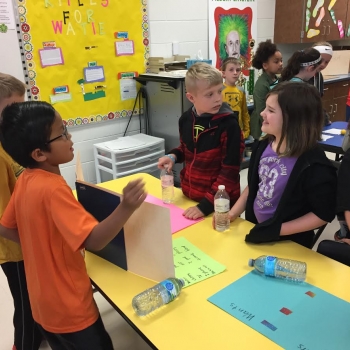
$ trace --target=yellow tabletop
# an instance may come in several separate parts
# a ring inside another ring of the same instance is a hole
[[[140,277],[124,270],[102,259],[91,253],[86,253],[86,259],[88,274],[93,281],[104,294],[156,348],[165,350],[178,349],[204,350],[245,349],[281,349],[275,343],[207,301],[209,297],[249,272],[248,259],[257,257],[261,255],[273,255],[308,262],[307,282],[350,302],[350,270],[347,266],[343,265],[290,241],[285,241],[276,243],[255,245],[245,243],[244,238],[253,225],[241,219],[235,220],[231,225],[230,231],[222,233],[213,230],[211,224],[211,216],[203,221],[187,228],[173,235],[174,238],[183,236],[207,254],[227,267],[226,271],[218,275],[184,289],[176,300],[162,308],[153,314],[143,318],[138,317],[134,312],[131,305],[132,298],[137,294],[154,285],[154,282]],[[148,193],[161,198],[161,190],[159,180],[147,174],[138,174],[100,184],[100,186],[120,193],[125,185],[132,179],[142,177],[146,183]],[[183,196],[181,190],[176,189],[176,200],[175,204],[184,209],[194,203]],[[314,326],[317,327],[317,319]]]

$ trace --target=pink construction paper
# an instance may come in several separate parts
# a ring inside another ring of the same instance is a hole
[[[146,202],[170,209],[171,232],[173,234],[185,228],[195,224],[203,220],[203,218],[202,218],[195,220],[190,220],[186,218],[182,215],[184,211],[184,210],[180,208],[173,204],[166,204],[160,199],[148,194],[145,200]]]

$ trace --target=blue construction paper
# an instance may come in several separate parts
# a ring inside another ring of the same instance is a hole
[[[212,296],[207,300],[276,343],[285,349],[316,350],[346,350],[350,349],[350,303],[326,292],[308,283],[297,284],[274,278],[263,276],[256,272],[252,271]]]

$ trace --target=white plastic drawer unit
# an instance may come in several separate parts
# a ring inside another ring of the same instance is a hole
[[[108,177],[109,180],[140,172],[149,172],[149,170],[155,171],[154,166],[156,166],[159,158],[164,155],[164,139],[142,134],[132,135],[134,136],[121,137],[115,140],[97,144],[94,145],[94,153],[97,183],[106,181],[105,176],[101,176],[104,172],[110,174]]]

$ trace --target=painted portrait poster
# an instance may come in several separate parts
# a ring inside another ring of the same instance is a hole
[[[227,2],[209,0],[209,55],[216,67],[220,69],[223,60],[229,57],[234,57],[241,60],[243,69],[243,74],[247,76],[250,65],[251,51],[250,43],[252,39],[256,39],[256,1],[225,1]]]

